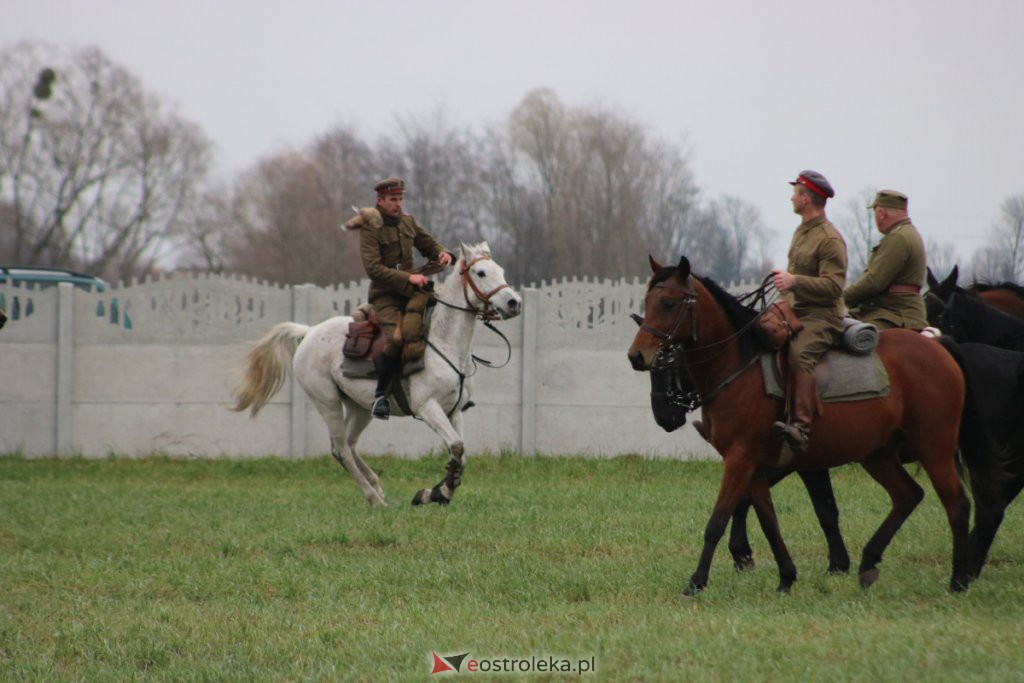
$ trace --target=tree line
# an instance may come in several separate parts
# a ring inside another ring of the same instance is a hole
[[[0,49],[0,263],[70,268],[116,280],[172,269],[239,273],[276,282],[330,284],[363,278],[356,236],[339,229],[353,208],[373,203],[372,185],[383,176],[398,175],[407,180],[406,208],[445,245],[488,240],[512,282],[522,284],[573,275],[615,278],[643,274],[648,253],[670,258],[683,252],[704,265],[703,273],[724,282],[762,277],[772,267],[767,254],[773,236],[756,207],[737,196],[708,197],[697,185],[684,147],[658,138],[640,123],[611,109],[568,105],[549,89],[529,91],[503,122],[483,130],[449,125],[440,111],[396,121],[394,134],[372,142],[343,124],[324,131],[299,149],[272,152],[228,181],[213,178],[213,144],[198,126],[182,118],[127,70],[95,48],[75,49],[37,43],[20,43]],[[974,271],[992,279],[1020,279],[1024,272],[1024,194],[1007,199],[990,248],[979,251]],[[878,235],[864,210],[870,190],[832,215],[850,245],[850,277],[860,273]],[[950,245],[929,244],[930,260],[956,262]]]

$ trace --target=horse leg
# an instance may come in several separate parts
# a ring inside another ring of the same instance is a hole
[[[1004,513],[1007,506],[1019,493],[1024,485],[1024,477],[1016,477],[1007,489],[1006,485],[995,500],[990,500],[988,496],[975,495],[975,525],[969,536],[970,560],[970,576],[972,580],[980,576],[995,536],[1004,518]]]
[[[828,574],[847,574],[850,564],[849,555],[839,528],[839,514],[834,495],[828,470],[809,470],[798,473],[806,488],[811,499],[820,526],[825,536],[829,553]]]
[[[754,476],[750,483],[750,497],[758,517],[760,524],[778,565],[780,577],[780,582],[776,592],[788,593],[797,578],[796,568],[782,538],[770,493],[770,483],[764,476]]]
[[[883,450],[871,456],[860,464],[889,494],[892,504],[891,511],[875,533],[864,547],[859,572],[860,585],[867,590],[879,577],[878,565],[886,548],[897,531],[924,497],[924,491],[905,470],[891,451]]]
[[[418,410],[418,416],[444,440],[451,456],[447,465],[445,477],[436,485],[429,489],[422,489],[415,494],[412,500],[414,506],[433,502],[442,505],[446,505],[451,502],[456,488],[461,484],[461,476],[463,469],[464,445],[462,437],[462,414],[457,409],[450,420],[441,406],[436,400],[430,399]]]
[[[331,443],[331,455],[352,477],[363,493],[364,497],[371,506],[387,506],[377,481],[376,486],[369,481],[363,471],[359,468],[352,447],[356,440],[347,433],[349,422],[345,417],[352,414],[354,405],[351,401],[346,401],[344,413],[340,404],[326,405],[320,402],[314,402],[328,426]]]
[[[366,464],[355,448],[358,438],[372,420],[372,414],[353,401],[346,398],[343,402],[345,406],[346,434],[346,443],[356,465],[365,478],[374,488],[383,500],[384,494],[377,473]]]
[[[952,457],[941,460],[921,457],[920,460],[946,512],[952,533],[953,547],[952,575],[950,581],[950,591],[961,592],[968,588],[970,575],[969,558],[969,533],[970,503],[962,486]]]
[[[731,515],[747,490],[755,468],[753,462],[744,458],[745,452],[732,452],[725,459],[725,466],[718,496],[704,533],[703,546],[697,567],[683,593],[688,596],[699,594],[707,585],[713,555],[729,521]]]
[[[735,569],[739,571],[754,569],[755,563],[747,532],[747,518],[751,503],[750,497],[744,496],[738,504],[732,516],[728,548],[733,558]]]

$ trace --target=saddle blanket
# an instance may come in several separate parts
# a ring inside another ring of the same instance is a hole
[[[827,363],[819,362],[816,369],[819,394],[823,402],[843,402],[864,400],[886,396],[889,392],[889,378],[884,365],[876,352],[861,356],[856,356],[836,350],[831,350],[826,354]],[[774,353],[764,353],[760,357],[767,395],[781,399],[785,396]]]
[[[342,376],[357,379],[376,379],[378,375],[372,360],[368,358],[354,359],[343,356],[341,366]],[[401,368],[401,376],[404,377],[413,374],[422,370],[425,363],[422,355],[419,359],[403,364]]]

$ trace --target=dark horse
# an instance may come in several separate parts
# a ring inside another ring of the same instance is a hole
[[[686,424],[687,413],[695,410],[700,401],[699,395],[693,386],[681,347],[674,348],[656,357],[650,368],[651,393],[650,393],[652,413],[657,424],[668,432],[672,432]],[[807,470],[798,473],[807,490],[827,543],[829,555],[828,573],[835,574],[848,572],[850,560],[839,526],[839,512],[835,499],[828,470]],[[755,563],[746,528],[746,522],[751,503],[750,496],[745,496],[738,504],[731,521],[728,547],[736,569],[741,571],[753,568]],[[774,469],[765,474],[771,487],[793,472],[789,469]],[[633,314],[637,323],[642,325],[642,317]]]
[[[943,281],[939,282],[930,269],[927,270],[927,280],[930,292],[936,295],[944,302],[956,291],[964,292],[977,297],[987,304],[1000,311],[1015,318],[1024,319],[1024,287],[1016,283],[1007,281],[996,283],[977,281],[965,289],[958,286],[958,266],[954,266],[948,276]]]
[[[966,414],[961,436],[972,436],[960,445],[967,456],[998,461],[1004,472],[988,477],[971,469],[970,474],[976,507],[974,528],[970,537],[970,556],[972,577],[980,573],[1007,508],[1024,487],[1024,385],[1024,321],[1005,314],[956,286],[955,272],[942,283],[936,283],[926,296],[929,324],[941,330],[945,339],[955,339],[957,343],[946,343],[963,370],[968,390],[967,405],[973,406],[977,425],[974,430],[969,428]]]
[[[703,396],[714,398],[702,408],[712,444],[723,457],[724,467],[720,491],[706,528],[700,560],[685,592],[692,595],[706,588],[714,552],[739,501],[749,492],[781,574],[778,590],[787,593],[796,579],[796,569],[780,534],[764,471],[778,464],[782,447],[772,436],[772,424],[782,416],[782,402],[765,396],[762,372],[756,358],[758,344],[750,327],[758,312],[743,305],[708,278],[693,278],[689,261],[683,256],[676,267],[664,267],[651,259],[653,274],[646,293],[644,323],[627,352],[635,370],[648,370],[656,354],[666,346],[681,344],[694,385]],[[952,534],[952,571],[950,590],[965,591],[969,582],[968,547],[969,503],[960,484],[955,460],[959,425],[964,398],[964,376],[953,358],[935,341],[909,331],[893,329],[883,334],[877,352],[889,374],[890,392],[884,397],[845,403],[828,403],[815,423],[808,451],[792,459],[791,469],[823,469],[857,461],[886,489],[892,501],[892,510],[864,548],[859,569],[861,586],[868,587],[878,579],[878,564],[891,539],[925,494],[902,466],[896,454],[921,462],[946,512]]]

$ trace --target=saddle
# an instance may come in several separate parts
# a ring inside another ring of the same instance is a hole
[[[372,304],[364,303],[354,313],[343,348],[341,368],[343,377],[367,379],[376,379],[386,341],[382,328],[378,325]],[[403,359],[400,376],[404,377],[420,371],[424,368],[423,352],[425,348],[425,336],[433,308],[428,306],[423,313],[421,339],[422,345],[418,354],[407,357],[405,344],[403,347]],[[409,316],[403,316],[403,324],[398,327],[399,335],[406,326],[406,319]]]

